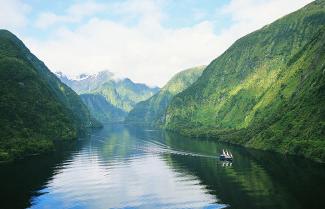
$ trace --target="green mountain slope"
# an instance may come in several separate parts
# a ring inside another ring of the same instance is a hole
[[[324,60],[325,40],[325,0],[314,2],[299,10],[236,41],[228,50],[209,65],[198,80],[187,89],[174,97],[167,111],[166,120],[166,128],[174,130],[178,130],[184,133],[194,135],[212,135],[229,142],[256,148],[301,155],[320,161],[325,161],[325,92],[324,84],[325,66]]]
[[[90,112],[96,119],[102,123],[120,122],[124,121],[124,119],[127,113],[124,111],[120,109],[113,106],[112,104],[108,103],[105,97],[99,94],[81,94],[80,96],[84,103],[88,108]]]
[[[79,94],[99,94],[104,96],[109,103],[118,108],[124,110],[122,111],[128,112],[134,107],[136,103],[147,99],[152,96],[159,91],[159,88],[151,88],[145,85],[146,84],[135,83],[128,78],[124,79],[116,79],[112,73],[108,71],[102,71],[95,75],[79,75],[80,78],[75,80],[68,78],[61,73],[57,73],[57,75],[60,79],[74,90]]]
[[[91,120],[89,112],[76,93],[64,84],[53,74],[48,69],[44,64],[33,55],[19,39],[7,30],[0,30],[0,134],[0,160],[8,160],[23,157],[27,155],[36,154],[47,150],[51,148],[53,144],[53,140],[62,139],[69,139],[76,138],[78,134],[84,133],[85,129],[94,125],[94,121]]]
[[[135,123],[145,125],[156,126],[163,125],[165,118],[165,113],[170,102],[173,97],[177,94],[185,89],[189,86],[196,81],[201,74],[205,67],[201,66],[199,67],[191,68],[178,73],[156,94],[147,100],[138,103],[134,108],[128,115],[125,122],[131,123]]]

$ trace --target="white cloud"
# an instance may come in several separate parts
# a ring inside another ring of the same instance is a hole
[[[28,20],[26,16],[31,10],[31,7],[28,5],[19,0],[0,0],[0,28],[2,28],[10,30],[17,31],[28,24]]]
[[[234,23],[230,27],[223,31],[223,35],[224,34],[232,38],[232,42],[239,38],[264,26],[271,23],[277,19],[297,10],[307,4],[314,0],[292,0],[288,1],[278,0],[231,0],[229,4],[222,9],[222,14],[229,15]]]
[[[309,0],[293,0],[289,2],[278,0],[233,0],[222,9],[222,14],[232,17],[233,23],[219,33],[215,35],[213,23],[204,21],[190,27],[168,28],[162,24],[162,20],[168,16],[161,10],[164,1],[149,1],[129,0],[113,6],[114,12],[128,18],[136,18],[137,22],[132,26],[105,19],[95,18],[90,19],[74,29],[70,29],[66,27],[60,27],[50,39],[41,41],[33,39],[26,39],[29,47],[54,71],[62,71],[70,76],[85,72],[92,73],[108,68],[121,77],[128,77],[138,82],[142,82],[152,85],[163,85],[177,72],[186,68],[204,64],[208,64],[230,46],[236,39],[273,21],[278,18],[295,10],[311,1]],[[81,16],[93,14],[92,12],[85,14],[80,9],[80,14],[74,16]],[[67,13],[72,14],[74,10],[72,9]]]
[[[231,0],[229,4],[223,8],[223,12],[231,14],[232,18],[237,22],[243,22],[241,21],[250,22],[259,22],[263,25],[268,22],[269,23],[280,17],[285,15],[296,10],[309,3],[314,0],[292,0],[288,1],[278,0]]]
[[[45,29],[46,28],[59,22],[75,22],[65,16],[60,16],[55,14],[51,12],[44,12],[40,14],[37,21],[36,22],[36,27]]]
[[[203,22],[193,27],[174,30],[170,30],[162,27],[158,24],[147,24],[144,26],[140,25],[136,27],[128,27],[109,21],[94,18],[84,25],[76,30],[61,29],[51,41],[40,42],[33,40],[29,41],[32,50],[54,70],[59,70],[72,75],[84,72],[94,72],[108,68],[121,77],[127,76],[139,82],[145,82],[152,85],[163,85],[174,73],[187,67],[208,63],[214,57],[216,46],[216,37],[213,33],[212,26],[209,22]]]
[[[64,15],[58,15],[52,12],[44,12],[40,14],[39,15],[35,23],[36,27],[44,29],[54,25],[55,24],[72,23],[76,23],[81,22],[83,18],[88,17],[92,15],[95,15],[96,13],[105,11],[107,8],[105,4],[101,4],[93,1],[88,1],[84,2],[78,3],[72,5],[66,10]]]

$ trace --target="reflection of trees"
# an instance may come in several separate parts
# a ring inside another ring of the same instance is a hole
[[[56,145],[57,152],[46,155],[38,156],[23,160],[16,163],[6,164],[0,166],[0,195],[1,199],[0,208],[5,209],[17,209],[31,207],[31,197],[38,194],[33,191],[38,191],[44,187],[48,181],[52,178],[55,173],[62,165],[66,161],[73,157],[71,155],[82,148],[82,144],[88,140],[83,141],[63,142]]]
[[[96,152],[96,156],[98,157],[101,164],[110,165],[108,164],[116,163],[117,160],[121,162],[127,160],[132,156],[134,151],[132,148],[136,141],[132,139],[127,129],[123,128],[123,126],[119,125],[113,126],[106,126],[98,132],[92,135],[89,147],[91,150],[91,152]],[[102,167],[104,168],[108,166]]]
[[[114,125],[105,127],[102,131],[97,133],[96,135],[92,137],[92,145],[97,149],[98,155],[102,158],[103,162],[109,163],[114,160],[126,161],[139,155],[143,155],[145,151],[146,145],[149,141],[148,138],[150,138],[144,130],[139,128],[131,127],[126,128],[125,126],[121,125]]]
[[[0,166],[0,182],[1,208],[25,208],[30,206],[30,198],[35,195],[32,191],[40,191],[66,161],[68,161],[73,157],[73,153],[79,152],[82,146],[82,152],[95,152],[94,156],[99,157],[102,163],[122,163],[147,152],[146,148],[158,147],[164,150],[164,158],[167,164],[175,171],[185,175],[190,174],[199,178],[202,185],[206,187],[209,192],[219,198],[224,203],[229,204],[234,208],[325,208],[325,199],[321,196],[325,193],[321,182],[325,182],[325,167],[308,161],[294,158],[286,158],[281,155],[265,152],[250,150],[243,148],[216,143],[215,141],[202,139],[192,139],[175,134],[132,127],[126,128],[120,125],[106,127],[92,134],[91,140],[86,140],[72,144],[63,144],[64,149],[58,147],[58,151],[49,155],[23,161],[13,164]],[[218,160],[217,156],[224,149],[229,149],[235,157],[232,166],[225,166]]]
[[[285,159],[280,155],[243,149],[243,148],[219,144],[213,141],[190,139],[171,133],[165,133],[165,143],[169,146],[175,149],[189,150],[194,153],[215,154],[220,153],[222,149],[229,149],[234,154],[235,158],[232,167],[222,167],[222,163],[215,158],[193,157],[169,154],[165,156],[166,161],[175,169],[180,172],[193,174],[199,177],[202,183],[215,195],[225,203],[229,204],[234,208],[319,208],[319,204],[324,205],[324,201],[321,196],[323,187],[316,184],[322,180],[324,181],[324,170],[303,160]],[[316,186],[311,189],[311,185]]]

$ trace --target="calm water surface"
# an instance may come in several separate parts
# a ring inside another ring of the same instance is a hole
[[[325,167],[307,160],[294,158],[222,144],[207,139],[192,139],[161,131],[117,125],[112,125],[91,134],[87,139],[79,140],[75,144],[61,145],[55,153],[49,155],[26,160],[14,164],[0,165],[0,208],[4,209],[27,208],[37,209],[50,208],[96,209],[121,208],[215,208],[251,209],[258,208],[325,208]],[[235,157],[233,164],[220,162],[216,156],[223,149],[229,149]]]

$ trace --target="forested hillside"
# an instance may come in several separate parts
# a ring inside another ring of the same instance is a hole
[[[147,100],[138,103],[134,108],[128,115],[125,122],[131,123],[135,123],[139,125],[146,125],[153,126],[157,127],[163,125],[165,121],[165,114],[168,106],[172,98],[178,93],[182,91],[196,81],[201,74],[205,67],[206,66],[201,66],[182,71],[173,76],[169,82],[156,94]]]
[[[87,128],[99,125],[97,122],[91,119],[89,112],[77,94],[63,83],[53,74],[48,69],[43,62],[33,55],[19,39],[7,30],[0,30],[0,134],[0,161],[5,160],[9,160],[23,157],[27,155],[37,154],[52,149],[54,140],[65,139],[72,139],[85,132]]]
[[[89,110],[96,119],[103,123],[122,122],[123,122],[125,117],[127,113],[121,109],[115,107],[107,101],[105,97],[99,94],[81,94],[80,96],[84,103],[85,103]]]
[[[293,13],[280,19],[273,23],[236,41],[226,52],[209,64],[199,79],[187,89],[174,97],[167,111],[166,120],[166,128],[173,130],[177,130],[189,135],[210,135],[215,136],[222,140],[255,148],[301,155],[320,161],[325,161],[325,59],[325,1],[316,1]]]

